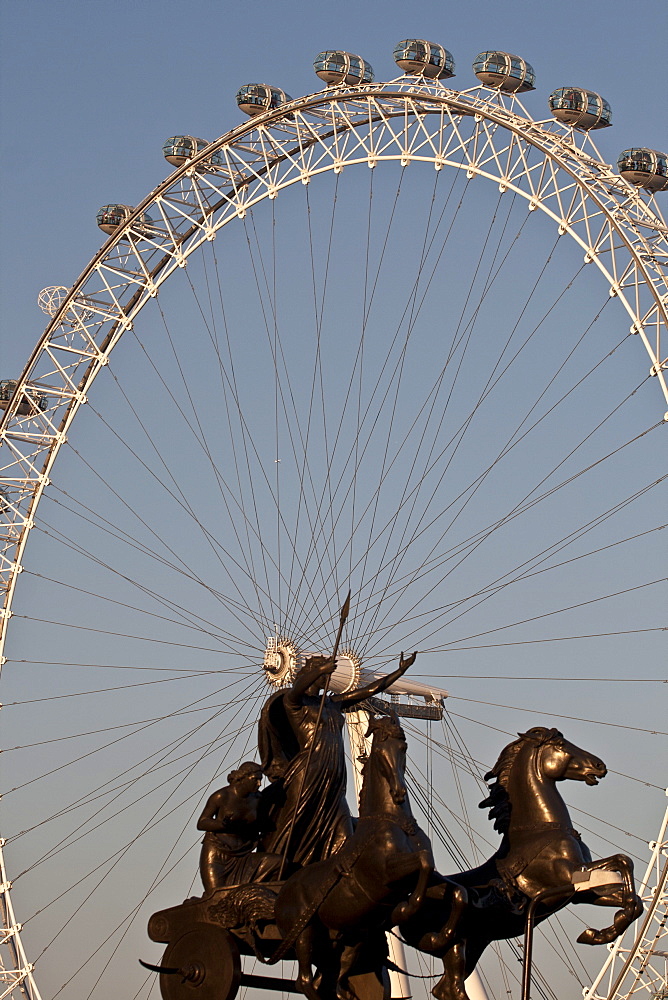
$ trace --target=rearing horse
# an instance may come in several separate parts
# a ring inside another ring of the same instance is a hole
[[[381,951],[381,965],[385,954],[384,931],[417,911],[423,901],[426,887],[434,866],[430,842],[412,818],[404,777],[407,743],[396,718],[381,717],[370,722],[368,734],[373,736],[371,750],[364,763],[359,818],[355,832],[342,849],[329,859],[308,865],[287,880],[276,901],[275,919],[284,942],[272,961],[281,956],[293,944],[299,965],[298,986],[310,1000],[318,1000],[329,992],[334,993],[342,1000],[353,1000],[348,978],[358,970],[360,957],[369,946]],[[321,981],[316,990],[311,964],[319,966]]]
[[[544,891],[566,887],[563,892],[538,905],[537,920],[541,921],[570,902],[620,907],[612,925],[602,930],[587,929],[577,938],[580,943],[594,944],[607,943],[619,936],[642,912],[642,904],[634,889],[632,860],[622,853],[594,862],[590,852],[572,826],[568,810],[555,784],[561,780],[578,780],[594,786],[608,772],[602,761],[566,740],[558,730],[536,726],[505,748],[485,780],[493,781],[489,795],[479,806],[490,809],[489,817],[503,837],[500,848],[490,860],[478,868],[451,876],[452,880],[468,890],[468,900],[452,934],[448,903],[427,900],[422,910],[401,927],[406,941],[420,950],[443,957],[444,975],[432,992],[440,1000],[468,1000],[463,980],[472,972],[485,948],[493,941],[523,934],[528,903]],[[608,880],[586,874],[601,870],[617,873],[622,878]],[[576,884],[593,886],[575,893]]]

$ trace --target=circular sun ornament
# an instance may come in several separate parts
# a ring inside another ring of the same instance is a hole
[[[302,663],[302,657],[301,652],[297,646],[290,638],[282,636],[268,638],[264,656],[263,666],[268,683],[277,688],[284,687],[290,684],[293,680]]]
[[[343,688],[337,685],[337,690],[344,693],[354,690],[360,686],[360,676],[361,658],[352,648],[345,648],[338,651],[336,662],[336,674],[339,684],[344,684]]]

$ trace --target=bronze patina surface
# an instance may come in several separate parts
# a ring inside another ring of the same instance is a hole
[[[351,814],[346,798],[347,777],[343,739],[344,709],[353,708],[391,686],[415,661],[415,654],[401,659],[399,667],[391,673],[359,689],[340,694],[326,694],[327,680],[335,669],[335,658],[311,657],[298,674],[292,686],[271,696],[263,708],[259,724],[259,746],[263,769],[272,783],[264,795],[268,807],[265,823],[272,830],[263,837],[262,849],[277,854],[285,854],[288,862],[302,866],[328,858],[342,847],[353,832]]]

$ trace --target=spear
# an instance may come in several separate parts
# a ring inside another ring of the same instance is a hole
[[[302,772],[301,779],[293,813],[291,819],[278,877],[279,882],[282,878],[284,869],[293,832],[299,807],[302,797],[305,782],[314,748],[316,735],[320,724],[327,692],[327,687],[325,683],[322,694],[312,740],[308,750],[305,766]],[[344,626],[350,611],[351,591],[349,590],[340,613],[340,622],[331,659],[335,662]]]
[[[348,593],[343,606],[342,606],[340,614],[340,622],[338,632],[336,638],[332,655],[332,659],[335,661],[342,635],[343,628],[347,619],[350,610],[351,590],[349,589]]]

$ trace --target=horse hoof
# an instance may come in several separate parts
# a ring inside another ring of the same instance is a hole
[[[452,988],[448,985],[439,989],[440,983],[431,990],[432,995],[438,1000],[470,1000],[464,988],[460,988],[454,984]]]
[[[578,936],[577,941],[578,943],[594,945],[598,943],[598,934],[593,928],[587,928]]]
[[[304,977],[299,976],[296,981],[296,985],[300,992],[310,1000],[320,1000],[318,991],[316,990],[312,981]]]

